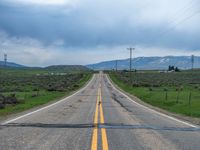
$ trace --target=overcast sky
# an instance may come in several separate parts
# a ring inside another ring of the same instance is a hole
[[[8,53],[8,60],[30,66],[46,66],[54,64],[87,64],[107,60],[128,58],[129,54],[126,48],[131,46],[136,48],[134,53],[134,57],[141,56],[154,56],[177,55],[200,55],[200,0],[0,0],[0,58],[3,59],[3,53]]]

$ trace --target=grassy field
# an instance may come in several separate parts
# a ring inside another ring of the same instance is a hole
[[[130,83],[129,72],[110,72],[109,74],[114,83],[127,92],[136,96],[145,102],[157,107],[164,109],[168,111],[189,116],[196,117],[200,117],[200,71],[184,71],[186,72],[170,73],[147,72],[133,73],[133,82],[132,86]]]
[[[38,69],[15,69],[11,68],[7,69],[3,68],[5,69],[0,69],[0,105],[3,106],[0,110],[0,116],[8,115],[8,114],[20,112],[31,108],[37,106],[53,101],[68,95],[72,92],[80,88],[91,78],[92,74],[91,72],[79,72],[73,73],[75,72],[69,73],[70,72],[60,74],[55,71],[54,74],[46,70]]]

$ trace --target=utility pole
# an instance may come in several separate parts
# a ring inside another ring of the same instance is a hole
[[[118,71],[118,60],[116,60],[116,65],[115,63],[116,71]]]
[[[133,85],[132,74],[132,51],[136,49],[134,48],[128,48],[126,49],[130,51],[130,79],[131,87]]]
[[[192,70],[194,69],[194,55],[192,55],[191,58]]]
[[[7,65],[7,54],[4,54],[4,64],[6,68]]]

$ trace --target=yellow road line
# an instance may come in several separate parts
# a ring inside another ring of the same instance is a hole
[[[108,144],[106,130],[105,128],[101,128],[102,138],[102,149],[104,150],[108,150],[109,148],[108,149]],[[101,101],[100,108],[100,123],[103,124],[105,123],[104,118],[102,104],[102,92],[100,88],[100,93],[98,94],[100,94],[99,98],[100,96],[100,103]]]
[[[98,108],[99,94],[100,93],[99,90],[98,88],[98,91],[96,103],[95,113],[94,120],[95,128],[94,126],[93,133],[91,146],[91,150],[97,150],[98,144],[98,126],[97,128],[98,120],[98,110],[99,112]]]
[[[93,134],[92,141],[91,150],[97,150],[98,144],[98,129],[96,126],[93,130]]]
[[[94,126],[93,133],[91,146],[91,150],[97,150],[98,146],[98,113],[100,109],[100,123],[103,124],[105,123],[104,118],[103,112],[102,101],[102,97],[101,84],[100,87],[98,90],[97,98],[96,102],[96,106],[94,120],[95,128]],[[106,130],[105,128],[101,128],[102,138],[102,149],[105,150],[109,150],[108,146],[107,135]]]

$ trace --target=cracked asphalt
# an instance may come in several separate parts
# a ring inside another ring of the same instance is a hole
[[[73,95],[60,101],[57,103],[36,111],[30,112],[22,115],[2,121],[0,127],[0,150],[51,150],[80,150],[99,149],[122,150],[144,150],[148,149],[157,150],[174,150],[178,149],[187,150],[198,150],[200,146],[200,128],[172,118],[166,116],[136,104],[136,103],[129,99],[115,88],[104,73],[100,73],[94,75],[94,76],[87,86]],[[96,119],[97,123],[94,122],[95,114],[97,114]]]

